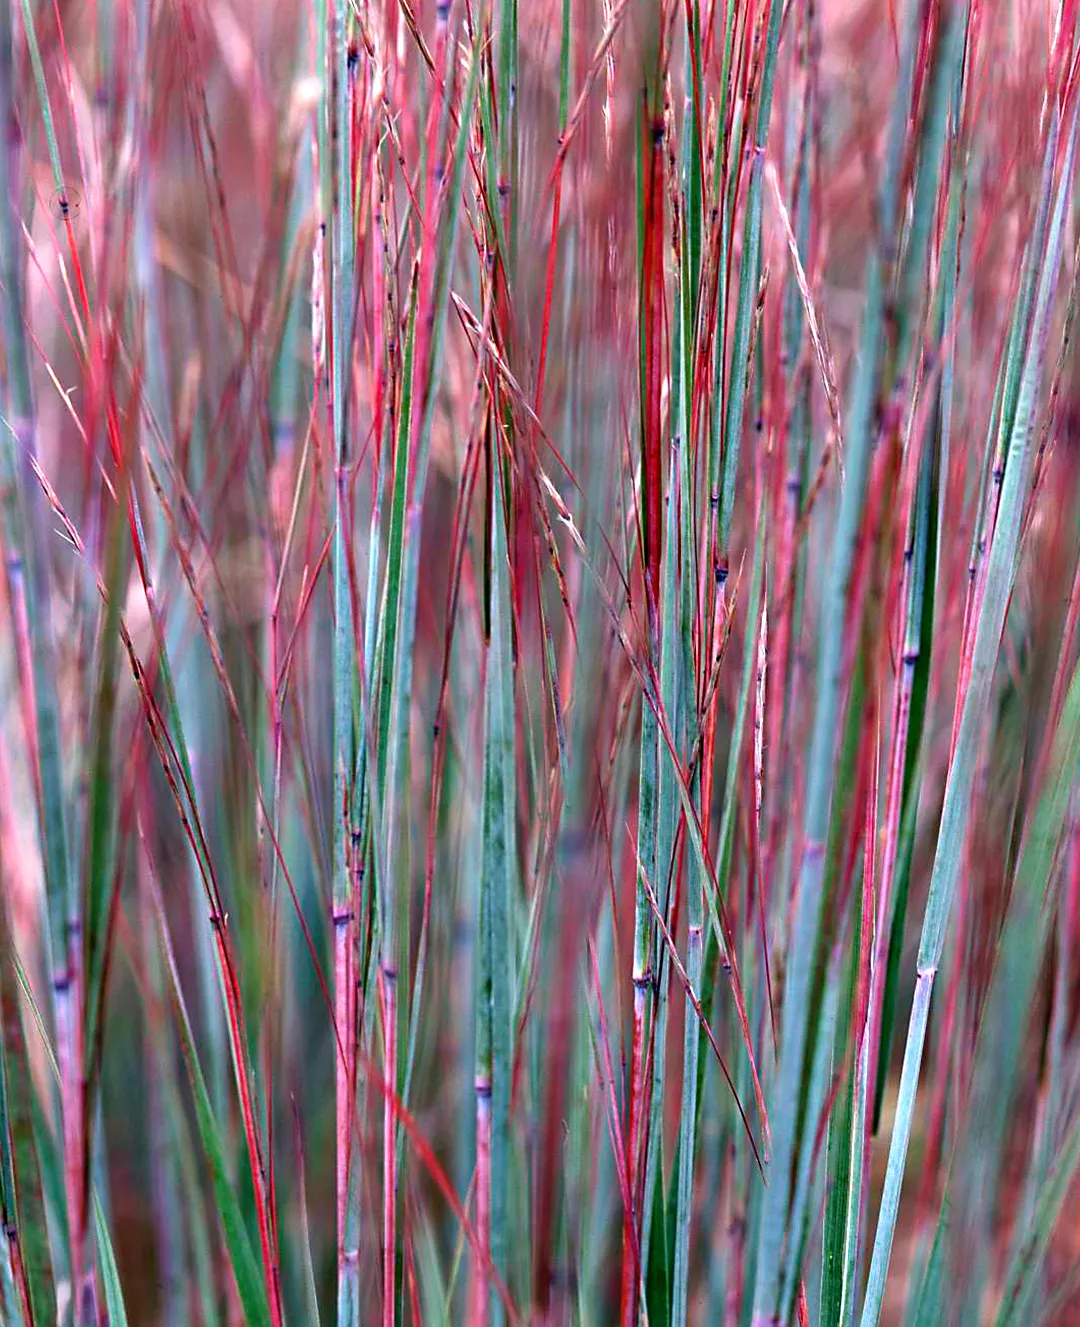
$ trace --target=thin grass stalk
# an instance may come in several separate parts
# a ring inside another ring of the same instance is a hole
[[[510,915],[515,873],[515,827],[513,690],[510,651],[510,600],[503,470],[494,449],[491,462],[491,623],[485,689],[485,769],[483,878],[484,962],[487,973],[487,1003],[480,1008],[478,1017],[488,1023],[487,1065],[478,1058],[478,1132],[482,1124],[485,1075],[490,1085],[490,1164],[489,1171],[491,1256],[494,1267],[505,1277],[509,1257],[510,1075],[512,1062],[510,993],[512,977]],[[496,1325],[504,1320],[502,1301],[492,1297],[491,1320]]]
[[[936,427],[920,463],[910,534],[905,551],[900,601],[905,621],[902,652],[898,664],[889,750],[890,756],[882,850],[881,873],[874,930],[874,953],[871,998],[869,1009],[870,1081],[876,1083],[882,1013],[887,983],[890,922],[894,915],[892,889],[899,851],[902,807],[909,805],[920,734],[918,722],[909,742],[916,674],[923,651],[925,589],[933,523],[932,488],[937,462],[933,450],[936,439]]]
[[[720,563],[725,566],[735,503],[735,490],[747,397],[753,315],[758,298],[762,222],[764,159],[771,114],[783,5],[770,1],[759,95],[751,153],[750,174],[746,200],[743,244],[723,434],[723,462],[717,535]]]
[[[850,1092],[845,1093],[843,1108],[836,1110],[834,1100],[844,1088],[848,1068],[849,1029],[852,1024],[859,976],[855,963],[861,915],[857,914],[851,951],[845,963],[842,936],[824,922],[814,961],[810,1017],[816,1025],[832,998],[832,1014],[819,1033],[831,1040],[814,1048],[816,1089],[807,1091],[802,1123],[805,1144],[796,1157],[792,1186],[791,1255],[784,1270],[780,1293],[780,1321],[789,1321],[802,1281],[802,1263],[813,1219],[811,1198],[819,1184],[814,1169],[824,1143],[825,1149],[824,1185],[829,1190],[822,1244],[821,1294],[823,1311],[838,1316],[842,1299],[845,1236],[848,1210]],[[860,815],[866,794],[867,756],[862,738],[873,712],[870,692],[873,649],[871,605],[867,604],[862,614],[846,704],[822,870],[823,911],[837,907],[860,886],[858,848]],[[872,501],[879,503],[886,466],[882,464]]]
[[[473,48],[467,80],[457,110],[457,134],[453,137],[453,86],[448,74],[452,44],[447,7],[438,7],[435,64],[443,99],[432,105],[427,142],[427,207],[422,226],[412,415],[406,456],[408,505],[401,543],[401,591],[393,672],[391,721],[385,744],[389,754],[386,772],[385,835],[387,850],[384,877],[387,895],[382,910],[381,994],[385,1004],[384,1037],[388,1091],[384,1098],[384,1314],[396,1312],[397,1282],[395,1100],[398,1091],[398,1045],[404,1008],[399,1015],[396,984],[399,970],[409,959],[407,896],[393,873],[398,870],[396,847],[399,841],[403,784],[407,772],[423,501],[430,458],[431,438],[453,258],[452,238],[455,234],[479,60],[477,45]],[[446,175],[444,158],[453,145],[452,170]]]
[[[876,395],[879,357],[883,336],[885,275],[882,255],[872,250],[868,264],[860,352],[845,428],[845,479],[821,610],[817,692],[804,803],[804,834],[798,871],[796,911],[789,945],[787,974],[781,1021],[781,1046],[775,1088],[773,1177],[764,1199],[758,1235],[757,1274],[753,1310],[755,1321],[781,1323],[780,1285],[785,1237],[790,1241],[787,1184],[798,1149],[797,1105],[809,1030],[807,1022],[812,962],[820,927],[825,840],[832,794],[832,757],[843,678],[842,646],[855,541],[861,521],[871,441],[873,403]],[[914,3],[909,8],[904,49],[894,102],[878,209],[881,234],[891,235],[897,203],[898,181],[917,26]]]
[[[800,367],[806,317],[795,274],[790,275],[785,299],[781,349],[790,367],[786,389],[791,398],[790,421],[786,431],[782,513],[776,521],[773,585],[787,588],[774,615],[768,688],[775,701],[770,708],[766,800],[770,810],[763,889],[775,873],[781,827],[781,810],[786,792],[795,779],[788,758],[790,728],[795,710],[795,660],[807,549],[795,541],[804,498],[809,452],[809,366]],[[806,253],[810,248],[812,167],[816,141],[814,127],[816,111],[814,65],[810,58],[815,32],[812,10],[807,16],[800,60],[806,81],[801,127],[792,174],[790,211],[798,251]],[[770,889],[766,907],[771,919],[781,891]]]
[[[352,1246],[348,1209],[353,1160],[355,979],[356,925],[350,855],[358,850],[353,839],[353,713],[356,684],[348,546],[352,529],[349,479],[348,384],[352,360],[352,320],[355,261],[352,179],[352,145],[347,13],[343,0],[332,3],[333,32],[324,69],[328,74],[327,115],[331,128],[324,168],[333,172],[332,372],[331,395],[335,463],[333,571],[333,858],[332,915],[334,948],[338,1297],[338,1327],[354,1327],[359,1321],[358,1249]]]
[[[661,557],[663,492],[660,379],[663,371],[664,311],[663,264],[663,121],[659,99],[658,73],[650,70],[643,93],[639,125],[639,183],[638,220],[640,255],[639,298],[639,379],[641,427],[641,544],[645,605],[646,677],[655,677],[660,657],[659,597],[661,590]],[[650,1111],[646,1097],[650,995],[652,987],[652,920],[643,879],[639,879],[635,902],[634,944],[632,964],[633,1018],[627,1112],[627,1185],[632,1204],[625,1218],[621,1258],[620,1324],[632,1327],[637,1319],[640,1284],[646,1252],[643,1242],[644,1166],[647,1158]],[[659,867],[658,728],[650,712],[662,698],[643,695],[637,829],[638,850],[646,875],[656,880]]]
[[[68,932],[74,906],[74,884],[69,866],[67,816],[56,680],[56,659],[48,567],[43,560],[46,542],[42,500],[33,471],[37,448],[36,421],[24,320],[25,295],[17,210],[23,192],[17,185],[22,157],[13,138],[0,154],[0,244],[4,298],[0,300],[7,370],[4,429],[5,546],[16,633],[25,622],[33,677],[37,812],[48,909],[46,932],[54,1018],[63,1065],[60,1111],[64,1129],[68,1210],[76,1213],[80,1199],[78,1122],[81,1110],[78,1085],[81,1044],[73,1006],[78,997],[71,959],[78,953],[78,933]],[[0,123],[15,124],[12,9],[6,7],[0,21]],[[69,1257],[74,1276],[78,1260],[73,1247]],[[37,42],[30,41],[31,54],[36,56]]]
[[[679,637],[679,621],[674,610],[681,589],[685,598],[687,583],[679,583],[679,513],[686,508],[687,487],[681,484],[680,459],[685,450],[673,437],[669,468],[663,553],[662,636],[660,651],[660,702],[680,745],[686,720],[686,693],[688,678],[685,644]],[[668,1274],[665,1222],[660,1225],[661,1239],[656,1247],[663,1260],[663,1267],[653,1267],[652,1220],[657,1199],[655,1185],[663,1173],[661,1122],[666,1063],[668,996],[668,968],[662,948],[656,958],[650,1019],[652,1048],[649,1103],[642,1210],[642,1286],[664,1287],[659,1296],[666,1306],[670,1281]],[[655,859],[659,880],[663,881],[662,915],[671,926],[682,868],[676,785],[679,774],[673,761],[662,761],[658,775]],[[677,332],[681,320],[676,316]]]
[[[874,1092],[871,1122],[874,1133],[878,1128],[892,1041],[901,949],[907,905],[913,820],[919,802],[920,757],[936,619],[934,589],[940,584],[944,502],[947,497],[952,416],[950,383],[955,356],[954,336],[945,344],[943,369],[917,482],[911,532],[904,556],[901,602],[905,616],[903,649],[895,692],[878,908],[876,919],[874,971],[870,1011],[870,1079]],[[959,261],[959,217],[963,196],[963,184],[952,192],[941,261],[938,341],[954,326],[956,311],[956,271]],[[869,1133],[863,1165],[869,1167]]]
[[[678,484],[669,484],[669,504],[675,506],[676,492],[681,520],[677,537],[668,535],[668,558],[677,547],[682,549],[680,622],[683,689],[692,695],[694,612],[699,586],[688,556],[694,548],[691,457],[695,450],[694,392],[701,246],[702,192],[701,60],[698,5],[686,6],[686,96],[682,174],[682,234],[678,245],[680,301],[676,326],[680,401],[677,438],[682,456]],[[697,1147],[700,1034],[689,999],[684,1007],[683,1081],[675,1185],[675,1243],[671,1301],[671,1321],[685,1325],[689,1292],[690,1237],[694,1165]],[[687,861],[684,881],[687,918],[686,976],[691,990],[700,991],[704,954],[704,923],[703,878],[694,859]],[[698,740],[697,723],[688,694],[681,707],[680,719],[686,749],[692,749]],[[702,797],[700,764],[693,770],[691,794],[696,800]],[[699,801],[703,824],[708,825],[709,807]]]

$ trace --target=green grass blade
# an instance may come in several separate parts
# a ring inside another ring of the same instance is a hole
[[[128,1320],[118,1267],[110,1233],[109,1222],[96,1189],[93,1196],[94,1219],[99,1269],[101,1276],[109,1327],[128,1327]]]
[[[1010,1327],[1014,1324],[1030,1322],[1032,1302],[1051,1236],[1064,1205],[1080,1162],[1080,1117],[1073,1123],[1050,1167],[1046,1182],[1041,1190],[1030,1224],[1015,1254],[1007,1275],[1000,1308],[995,1320],[995,1327]]]
[[[219,1126],[216,1120],[202,1071],[192,1028],[183,998],[174,954],[159,896],[155,901],[165,969],[180,1036],[180,1045],[194,1100],[196,1123],[210,1172],[217,1210],[241,1305],[247,1322],[254,1327],[269,1327],[271,1320],[265,1283],[249,1239],[242,1210],[233,1187]]]

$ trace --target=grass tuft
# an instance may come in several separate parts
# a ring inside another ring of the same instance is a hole
[[[398,0],[253,6],[248,0],[22,0],[0,11],[0,1320],[12,1327],[609,1324],[625,1327],[1072,1323],[1080,1310],[1080,1245],[1069,1217],[1080,1191],[1080,662],[1080,381],[1076,364],[1080,7],[943,0]]]

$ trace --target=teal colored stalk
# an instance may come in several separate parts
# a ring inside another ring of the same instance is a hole
[[[506,245],[507,279],[511,279],[516,267],[517,234],[516,219],[520,204],[518,190],[518,0],[501,0],[498,56],[499,60],[498,97],[499,131],[499,193],[502,200],[503,224]]]
[[[672,563],[682,549],[679,657],[682,687],[675,729],[688,751],[697,740],[697,724],[693,703],[693,614],[698,580],[693,573],[692,502],[693,489],[690,479],[691,434],[697,282],[694,273],[700,241],[700,179],[695,102],[691,94],[688,100],[684,144],[684,238],[680,250],[680,300],[676,330],[678,388],[672,395],[679,403],[678,435],[673,441],[672,477],[669,486],[669,516],[665,555]],[[688,995],[684,1003],[684,1055],[677,1171],[672,1181],[675,1188],[675,1240],[672,1275],[671,1321],[685,1327],[689,1287],[690,1233],[697,1117],[698,1061],[702,1031]],[[704,909],[702,892],[703,878],[696,860],[688,855],[684,876],[687,905],[686,975],[692,990],[700,991],[703,960]],[[688,33],[688,84],[692,86],[698,62],[694,31]],[[701,786],[700,760],[691,772],[691,797],[700,804]],[[674,594],[667,599],[666,622],[675,630]],[[660,1138],[659,1119],[651,1128],[652,1137]],[[680,527],[674,527],[674,510],[681,514]],[[667,928],[672,929],[670,905],[667,910]],[[659,1035],[657,1045],[663,1047],[667,1035]],[[703,823],[707,823],[707,808],[701,807]],[[675,773],[665,761],[668,778]],[[676,479],[675,460],[681,461]],[[666,982],[662,983],[661,995],[666,995]]]
[[[326,23],[320,28],[320,49],[329,81],[326,93],[326,117],[330,136],[321,162],[325,190],[329,179],[332,192],[332,348],[331,393],[335,467],[333,551],[333,704],[332,913],[334,952],[337,1208],[337,1320],[340,1327],[359,1327],[359,1274],[356,1224],[349,1218],[353,1160],[355,1023],[354,972],[357,927],[349,855],[353,847],[354,698],[356,681],[349,547],[352,531],[349,476],[348,389],[351,375],[355,270],[355,238],[351,173],[350,88],[346,0],[332,0],[332,42],[326,52]]]
[[[514,792],[514,715],[510,631],[510,605],[503,469],[496,454],[492,456],[491,612],[485,692],[485,735],[480,977],[476,1084],[478,1111],[490,1111],[490,1245],[493,1264],[504,1280],[509,1252],[508,1230],[509,1126],[511,1050],[511,966],[510,911],[516,867]],[[497,1295],[491,1294],[491,1322],[503,1322],[503,1304]]]
[[[413,416],[412,398],[418,293],[417,272],[415,267],[408,297],[402,365],[402,390],[394,452],[393,476],[390,503],[387,558],[380,613],[381,620],[378,641],[378,743],[377,794],[385,799],[387,792],[387,766],[393,743],[391,729],[393,690],[398,647],[399,617],[409,466],[409,445]]]
[[[654,204],[650,188],[663,188],[649,173],[661,169],[658,145],[650,141],[656,121],[657,93],[655,77],[647,71],[638,130],[636,212],[638,295],[638,387],[640,443],[639,490],[641,513],[641,553],[644,583],[644,651],[647,658],[642,672],[641,739],[637,818],[637,875],[632,966],[633,1008],[625,1135],[629,1211],[624,1212],[620,1292],[620,1327],[635,1327],[648,1247],[642,1236],[653,1205],[645,1203],[645,1184],[652,1106],[646,1083],[652,1000],[653,923],[647,889],[648,881],[656,881],[665,865],[660,858],[659,728],[656,711],[663,701],[656,688],[662,663],[658,620],[661,562],[651,551],[661,546],[661,530],[655,529],[663,485],[662,437],[649,438],[649,388],[648,307],[654,292],[647,288],[647,272],[663,245],[663,203],[648,223],[661,226],[660,236],[647,234],[646,209]],[[656,446],[655,474],[650,480],[649,446]],[[659,355],[663,334],[658,330],[654,352]],[[654,507],[652,487],[661,488]]]
[[[652,931],[645,880],[657,878],[657,801],[659,732],[655,707],[659,699],[646,694],[652,683],[646,673],[642,697],[637,819],[637,853],[639,864],[636,891],[634,941],[632,967],[634,1036],[631,1064],[631,1100],[639,1100],[639,1109],[644,1107],[643,1090],[639,1095],[633,1085],[643,1081],[651,976]],[[625,1137],[631,1210],[624,1218],[623,1277],[632,1272],[633,1241],[643,1229],[637,1180],[640,1162],[638,1143],[639,1127],[632,1111],[628,1115]]]
[[[355,247],[352,209],[345,5],[343,1],[334,8],[334,137],[337,145],[334,208],[333,281],[333,373],[332,388],[334,446],[336,459],[335,518],[333,552],[335,677],[334,682],[334,909],[348,908],[350,883],[346,863],[346,842],[350,818],[346,804],[348,777],[352,769],[353,636],[346,541],[349,535],[347,401],[352,338],[352,297],[355,278]]]
[[[937,388],[918,476],[912,532],[905,552],[906,624],[903,650],[898,670],[884,856],[881,869],[878,937],[870,971],[871,989],[866,1021],[859,1030],[860,1046],[855,1066],[854,1097],[848,1110],[855,1123],[847,1181],[850,1192],[846,1213],[841,1287],[843,1323],[852,1321],[857,1293],[855,1260],[861,1250],[869,1155],[866,1121],[884,1084],[894,1016],[896,968],[891,989],[886,958],[887,914],[898,855],[902,877],[893,928],[898,965],[909,882],[907,849],[898,852],[908,810],[917,804],[919,753],[928,684],[934,599],[930,547],[934,539],[934,499],[939,470],[939,450],[944,446],[941,394]],[[952,8],[934,54],[929,93],[920,138],[920,158],[912,205],[912,219],[901,273],[895,354],[899,372],[904,370],[922,309],[927,250],[940,187],[938,177],[948,136],[948,103],[962,55],[965,5]],[[942,257],[943,271],[954,269],[961,187],[952,189],[946,212]],[[941,289],[926,316],[939,345],[946,329],[943,320],[952,309]],[[883,1005],[888,1016],[883,1035],[880,1031]]]
[[[933,588],[940,583],[943,521],[942,505],[947,495],[952,406],[952,382],[955,353],[951,336],[945,345],[942,373],[917,481],[912,531],[905,554],[906,602],[904,639],[899,678],[900,705],[907,708],[906,722],[898,722],[894,730],[898,741],[904,726],[903,751],[893,751],[893,761],[902,763],[899,789],[898,825],[887,827],[886,851],[882,862],[871,1032],[876,1069],[871,1120],[873,1133],[877,1133],[890,1063],[900,963],[907,911],[914,818],[918,808],[921,768],[920,757],[929,686],[936,598]],[[963,186],[953,190],[942,253],[937,338],[939,345],[953,327],[956,309],[956,278],[960,208]],[[897,833],[896,843],[887,837]]]
[[[807,1025],[812,972],[820,928],[825,844],[833,786],[833,754],[844,673],[843,642],[854,548],[862,516],[873,428],[873,415],[884,326],[884,258],[874,249],[869,258],[866,285],[867,292],[858,362],[846,423],[846,473],[835,530],[830,567],[823,588],[818,663],[818,684],[805,794],[804,841],[798,876],[796,914],[787,953],[787,968],[781,1024],[781,1046],[773,1097],[774,1150],[759,1232],[754,1314],[765,1320],[780,1319],[781,1284],[788,1271],[783,1252],[786,1232],[789,1236],[788,1185],[799,1150],[799,1106],[804,1059],[811,1030]],[[880,234],[892,236],[914,58],[918,5],[910,4],[901,65],[893,107],[879,207]],[[791,1226],[798,1229],[800,1215],[793,1212]]]
[[[722,557],[726,555],[734,509],[735,490],[748,384],[750,341],[754,311],[758,295],[762,216],[762,196],[765,148],[771,113],[783,4],[775,0],[770,9],[745,211],[744,233],[728,392],[724,422],[724,446],[718,538]]]
[[[748,601],[742,672],[732,727],[724,801],[717,848],[716,889],[721,898],[726,894],[731,866],[738,795],[738,773],[747,713],[758,662],[758,639],[761,628],[766,526],[763,512],[759,510]],[[676,1226],[674,1322],[681,1325],[686,1321],[689,1281],[690,1222],[701,1086],[701,1042],[703,1034],[688,999],[685,1013],[684,1088],[680,1119],[678,1195]],[[703,888],[710,888],[696,861],[687,874],[687,975],[694,990],[700,989],[703,958],[703,932],[705,917]],[[733,1121],[733,1127],[739,1129],[740,1121]]]
[[[46,77],[36,32],[30,0],[20,0],[21,14],[33,71],[39,106],[46,137],[46,143],[55,189],[60,190],[64,188],[63,172]],[[9,11],[5,24],[10,22],[11,15]],[[9,196],[14,200],[19,194],[15,193]]]
[[[387,1088],[398,1094],[397,1045],[399,1039],[396,988],[399,967],[408,956],[407,897],[393,876],[400,870],[395,849],[400,837],[401,792],[407,773],[423,501],[431,450],[431,440],[454,255],[454,245],[480,60],[478,36],[471,55],[467,82],[460,99],[452,169],[442,214],[438,219],[440,246],[428,256],[435,264],[428,305],[419,311],[419,323],[427,333],[425,362],[415,364],[413,398],[417,383],[422,390],[414,402],[407,459],[409,482],[400,556],[401,581],[391,693],[391,723],[380,739],[388,749],[383,816],[387,856],[380,875],[383,882],[381,979],[387,1054]],[[395,1146],[396,1119],[389,1096],[384,1101],[384,1169],[387,1175],[384,1216],[384,1238],[392,1233],[396,1208]],[[449,91],[439,135],[447,135],[438,152],[449,143]],[[384,1323],[394,1307],[394,1296],[384,1288]],[[425,283],[422,271],[419,301],[423,304]],[[394,557],[394,533],[391,529],[390,557]],[[393,1285],[391,1270],[386,1273],[386,1286]],[[436,208],[440,199],[429,199],[429,207]],[[389,667],[384,650],[382,667]],[[438,41],[451,39],[444,31]]]
[[[666,1265],[666,1241],[653,1239],[652,1225],[656,1182],[663,1177],[662,1134],[661,1130],[666,1054],[668,971],[662,946],[657,953],[656,991],[652,1009],[652,1070],[642,1211],[642,1273],[645,1283],[669,1285],[669,1270]],[[661,705],[678,743],[684,724],[686,683],[684,653],[678,638],[678,620],[675,610],[679,591],[678,544],[678,515],[680,504],[679,461],[683,448],[673,438],[667,494],[667,517],[663,554],[663,585],[660,613],[662,628],[660,671]],[[655,845],[656,887],[666,923],[670,926],[678,862],[675,852],[678,817],[675,781],[680,775],[670,760],[663,759],[658,772]],[[652,1266],[655,1253],[664,1257],[663,1268]],[[678,343],[679,318],[676,314],[676,339]],[[668,1300],[666,1289],[662,1299],[666,1310]]]
[[[163,635],[165,643],[160,655],[161,678],[176,739],[176,749],[186,788],[190,790],[194,813],[206,789],[206,773],[212,762],[203,759],[203,751],[211,747],[219,716],[215,702],[208,703],[207,693],[212,687],[208,655],[196,630],[196,613],[193,606],[179,596]],[[213,931],[205,904],[202,880],[209,868],[202,842],[185,842],[201,1017],[207,1053],[208,1086],[215,1113],[230,1143],[228,1029],[218,980]],[[206,429],[201,412],[195,412],[190,440],[188,487],[193,492],[201,491],[206,471]],[[188,638],[192,640],[188,660],[174,685],[169,659],[178,656]],[[192,734],[190,745],[185,735]]]
[[[730,169],[729,156],[734,137],[728,138],[726,132],[730,69],[736,12],[736,0],[728,0],[725,13],[723,47],[717,115],[717,140],[712,184],[713,206],[719,208],[720,241],[717,258],[717,293],[718,307],[714,339],[712,388],[709,414],[708,489],[713,505],[718,509],[721,483],[724,368],[724,347],[729,295],[727,284],[731,229],[730,188],[724,188]]]
[[[842,881],[852,818],[860,813],[855,801],[861,745],[863,741],[869,673],[871,629],[866,622],[866,608],[849,687],[832,801],[823,870],[823,914],[828,918],[830,903],[837,898]],[[839,1041],[835,1033],[838,1005],[832,1024],[818,1024],[818,1012],[833,977],[840,991],[839,976],[829,970],[837,965],[829,960],[837,952],[834,928],[823,927],[818,936],[811,987],[809,1023],[818,1030],[813,1055],[822,1057],[829,1071],[845,1057],[851,1008],[845,1009]],[[803,1145],[795,1158],[790,1241],[797,1254],[787,1261],[782,1288],[783,1320],[790,1318],[801,1272],[802,1254],[809,1237],[808,1225],[812,1217],[808,1200],[815,1183],[813,1146]],[[827,1310],[836,1309],[843,1294],[835,1294],[827,1282],[842,1261],[849,1204],[831,1164],[826,1166],[825,1185],[831,1192],[826,1209],[823,1245],[822,1300]],[[826,1098],[807,1093],[799,1103],[798,1123],[804,1141],[814,1137]],[[835,1162],[836,1134],[844,1134],[838,1113],[831,1117],[829,1140],[835,1151],[826,1161]],[[837,1258],[833,1237],[838,1230],[841,1252]],[[857,872],[852,892],[857,898],[861,877]],[[841,1151],[850,1144],[840,1143]]]

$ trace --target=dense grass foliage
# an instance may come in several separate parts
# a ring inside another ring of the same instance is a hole
[[[1073,338],[1080,267],[1080,5],[1070,0],[13,0],[0,8],[0,1319],[13,1327],[304,1327],[456,1323],[763,1327],[1071,1323],[1080,1320],[1080,377]]]

